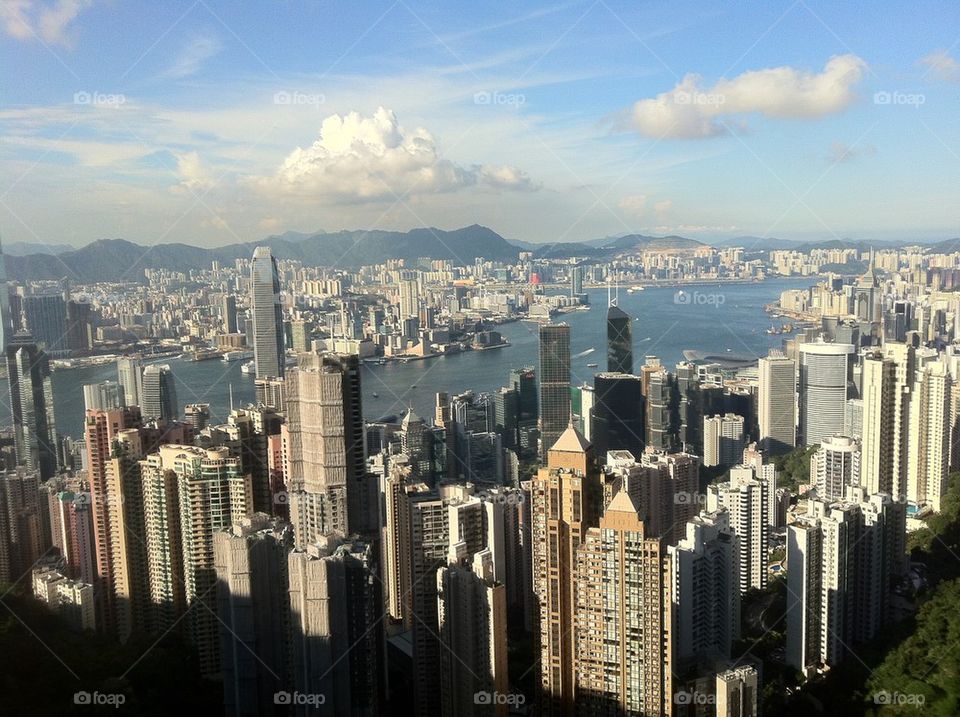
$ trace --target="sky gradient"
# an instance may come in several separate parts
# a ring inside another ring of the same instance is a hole
[[[953,2],[568,2],[563,4],[411,2],[263,2],[91,0],[3,0],[0,11],[0,232],[6,241],[81,245],[99,238],[124,238],[143,244],[180,241],[205,246],[251,241],[279,232],[483,224],[511,239],[540,242],[585,240],[631,232],[686,235],[703,240],[749,235],[797,239],[936,240],[960,236],[956,185],[960,168],[960,4]]]

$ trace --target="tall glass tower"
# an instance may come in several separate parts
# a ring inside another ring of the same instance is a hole
[[[539,419],[541,443],[541,459],[545,460],[548,451],[567,428],[570,421],[570,327],[566,324],[550,324],[541,326],[539,331],[540,393]]]
[[[614,299],[609,306],[606,319],[607,327],[607,371],[616,373],[633,374],[632,336],[632,328],[631,317],[617,306]]]
[[[274,377],[284,377],[284,356],[282,314],[280,299],[280,283],[277,265],[269,247],[257,247],[253,253],[251,273],[251,311],[254,355],[257,378]]]

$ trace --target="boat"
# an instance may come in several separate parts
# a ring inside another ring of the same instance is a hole
[[[256,370],[255,361],[249,361],[241,365],[240,369],[241,373],[246,374],[255,374]]]
[[[231,350],[224,353],[221,360],[225,363],[228,363],[240,360],[251,359],[254,355],[253,351],[247,350]]]
[[[378,398],[379,396],[380,395],[376,392],[373,392],[372,395],[374,398]]]
[[[597,368],[599,364],[595,363],[588,363],[587,366],[589,368]]]
[[[181,354],[181,358],[186,360],[195,362],[215,359],[223,357],[223,352],[215,349],[199,349]]]

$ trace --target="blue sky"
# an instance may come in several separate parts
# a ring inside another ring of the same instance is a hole
[[[430,2],[259,2],[91,0],[4,0],[0,11],[0,227],[4,240],[81,244],[106,236],[147,243],[182,241],[206,246],[254,240],[275,232],[485,224],[509,238],[533,241],[582,240],[630,232],[682,234],[706,240],[744,235],[807,239],[940,239],[960,235],[956,186],[960,159],[960,4],[954,2],[568,2],[559,4]]]

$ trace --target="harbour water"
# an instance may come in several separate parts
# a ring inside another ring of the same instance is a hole
[[[637,370],[646,354],[658,356],[666,366],[676,365],[687,349],[763,356],[772,347],[780,347],[783,337],[764,332],[773,321],[763,312],[763,306],[777,299],[782,290],[810,286],[811,278],[784,278],[749,284],[704,285],[686,288],[678,301],[676,288],[660,287],[634,293],[619,292],[619,305],[634,318],[634,363]],[[362,380],[365,418],[372,420],[389,414],[398,415],[409,407],[428,419],[433,415],[434,394],[439,391],[458,393],[468,389],[491,392],[507,382],[510,368],[537,365],[538,325],[532,322],[515,322],[498,327],[511,346],[496,350],[478,351],[407,363],[364,364]],[[178,403],[210,403],[213,422],[222,422],[229,412],[231,386],[236,407],[252,401],[254,395],[253,376],[240,373],[241,361],[225,364],[218,360],[194,362],[167,359],[175,375]],[[605,370],[605,319],[607,296],[605,289],[589,289],[591,310],[574,312],[555,318],[571,325],[572,383],[591,383],[594,372]],[[57,427],[61,435],[82,436],[84,384],[117,379],[115,365],[59,370],[53,378]]]

